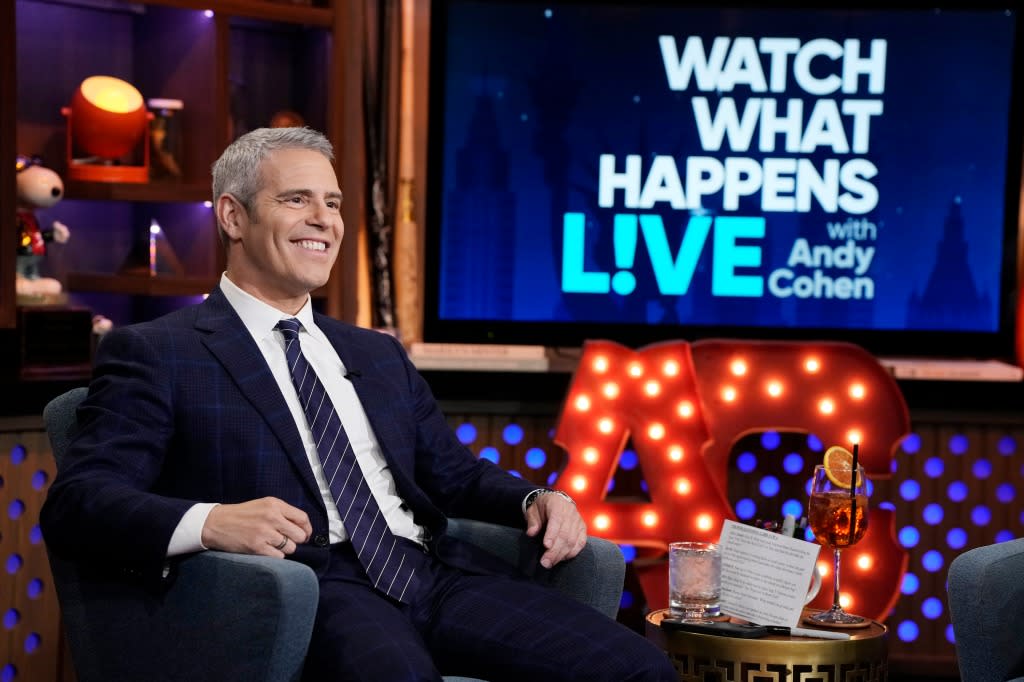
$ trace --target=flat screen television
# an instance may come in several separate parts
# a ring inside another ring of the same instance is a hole
[[[426,341],[574,346],[589,338],[611,339],[635,346],[665,339],[739,338],[848,340],[881,355],[1010,358],[1013,353],[1021,167],[1019,11],[978,2],[930,7],[892,3],[813,7],[808,4],[712,6],[675,2],[434,0],[431,9],[431,53],[427,201]]]

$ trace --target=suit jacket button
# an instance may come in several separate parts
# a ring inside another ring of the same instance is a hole
[[[314,536],[313,540],[313,544],[318,547],[326,547],[329,543],[329,537],[325,534],[319,534]]]

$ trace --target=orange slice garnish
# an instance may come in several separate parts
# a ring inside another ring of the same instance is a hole
[[[843,447],[836,445],[828,448],[825,453],[823,461],[825,472],[830,481],[837,486],[850,489],[853,476],[853,455]],[[861,484],[861,478],[858,472],[857,486]]]

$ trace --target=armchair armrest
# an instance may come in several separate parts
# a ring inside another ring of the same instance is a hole
[[[574,559],[560,563],[548,571],[539,566],[539,539],[527,536],[523,530],[467,519],[449,519],[447,534],[486,550],[523,570],[528,575],[592,607],[614,619],[619,610],[625,572],[625,561],[620,549],[612,542],[597,537],[588,537],[586,546]]]
[[[314,572],[306,565],[280,559],[208,551],[180,560],[175,581],[163,594],[101,574],[96,568],[50,556],[79,682],[106,680],[297,680],[300,676],[316,612],[318,585]]]
[[[964,682],[1011,682],[1024,680],[1024,639],[1020,637],[1019,626],[1024,607],[1024,539],[1011,541],[972,549],[956,557],[950,564],[947,585],[950,614],[954,630],[959,667]]]

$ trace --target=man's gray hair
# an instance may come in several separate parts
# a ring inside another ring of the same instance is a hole
[[[285,149],[305,149],[318,152],[333,162],[334,154],[332,145],[323,134],[307,127],[259,128],[243,135],[229,145],[212,167],[212,187],[214,204],[225,193],[234,196],[252,217],[254,199],[261,186],[261,164],[270,153]]]

